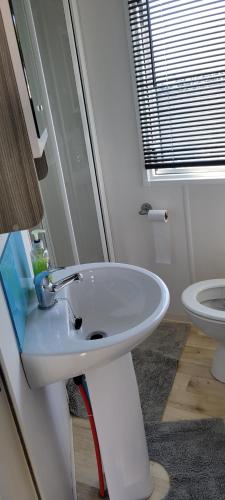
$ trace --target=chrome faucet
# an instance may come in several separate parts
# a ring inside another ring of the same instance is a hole
[[[35,288],[39,304],[39,308],[46,309],[50,308],[55,305],[57,301],[56,294],[66,286],[76,281],[82,281],[84,276],[80,273],[75,273],[59,280],[53,283],[50,278],[53,272],[60,270],[61,268],[51,270],[42,272],[35,276],[34,281]]]

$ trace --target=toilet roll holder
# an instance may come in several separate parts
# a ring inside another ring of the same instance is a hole
[[[140,211],[139,212],[140,215],[148,215],[149,210],[152,210],[152,205],[150,203],[146,202],[142,204],[141,207]]]
[[[139,212],[140,215],[148,215],[149,211],[153,210],[152,205],[150,203],[146,202],[142,204]],[[164,222],[167,222],[168,220],[168,212],[169,211],[165,210],[164,218]]]

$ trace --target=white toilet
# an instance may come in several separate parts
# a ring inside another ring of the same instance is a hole
[[[198,282],[186,288],[182,294],[182,301],[186,311],[193,323],[201,329],[204,333],[218,342],[218,346],[214,356],[211,371],[213,376],[220,381],[225,383],[225,279],[215,279]]]

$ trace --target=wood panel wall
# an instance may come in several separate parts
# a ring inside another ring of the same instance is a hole
[[[13,68],[1,13],[0,14],[0,233],[7,233],[13,231],[31,228],[37,225],[43,217],[43,208],[41,196],[38,184],[38,180],[28,135]]]

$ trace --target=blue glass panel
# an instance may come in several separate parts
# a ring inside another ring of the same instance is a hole
[[[8,238],[0,260],[0,280],[3,288],[17,340],[20,351],[22,351],[25,332],[25,326],[31,294],[34,287],[22,239],[20,232],[10,233]]]

